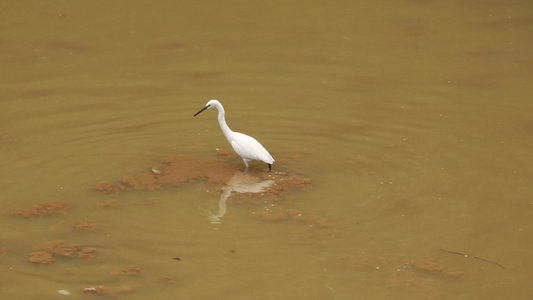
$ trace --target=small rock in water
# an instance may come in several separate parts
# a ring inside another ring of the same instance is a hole
[[[151,171],[153,172],[151,173],[157,174],[161,174],[161,170],[160,167],[156,166],[155,166],[153,167],[152,167]]]

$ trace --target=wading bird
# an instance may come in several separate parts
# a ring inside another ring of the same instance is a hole
[[[235,151],[243,160],[247,169],[249,166],[249,161],[260,161],[266,163],[271,171],[272,165],[275,161],[265,148],[254,138],[250,136],[237,132],[231,130],[226,123],[225,118],[225,111],[221,103],[217,100],[209,100],[205,106],[194,115],[195,116],[208,109],[215,108],[218,110],[218,120],[223,133]]]

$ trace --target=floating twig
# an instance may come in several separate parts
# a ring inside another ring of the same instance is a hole
[[[459,255],[463,256],[467,258],[471,258],[476,259],[490,263],[498,266],[504,269],[506,268],[502,265],[493,261],[492,261],[482,258],[476,256],[463,253],[440,249],[440,251]]]

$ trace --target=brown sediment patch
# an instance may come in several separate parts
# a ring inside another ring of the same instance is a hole
[[[125,189],[126,189],[126,187],[122,185],[119,185],[108,182],[102,182],[98,184],[93,188],[93,189],[98,192],[107,193],[117,193]]]
[[[74,229],[77,231],[93,231],[97,229],[97,224],[93,222],[83,221],[79,221],[74,225]]]
[[[134,189],[146,189],[151,190],[158,189],[169,186],[179,186],[195,180],[200,180],[215,184],[226,184],[233,176],[236,170],[234,166],[225,164],[217,159],[207,159],[188,154],[166,156],[162,159],[163,165],[155,167],[150,171],[133,176],[125,176],[117,183],[103,182],[96,185],[93,189],[98,192],[107,193],[117,193],[125,190]],[[265,172],[257,175],[266,180],[274,180],[276,183],[263,193],[262,196],[268,195],[273,196],[272,201],[288,192],[293,188],[303,186],[309,184],[310,180],[302,176],[296,175],[289,176],[284,172]],[[244,193],[243,195],[251,196],[251,193]]]
[[[175,155],[166,157],[162,161],[167,165],[162,168],[162,175],[158,177],[159,180],[162,186],[179,186],[193,180],[204,180],[210,183],[225,183],[232,177],[235,171],[235,168],[229,165],[223,163],[216,159],[206,159],[187,154]]]
[[[28,261],[33,262],[31,263],[49,264],[53,263],[55,261],[54,257],[69,257],[90,258],[95,257],[96,250],[93,248],[85,248],[79,244],[68,244],[65,240],[55,241],[45,242],[35,247],[36,251],[31,253]]]
[[[16,210],[12,212],[13,215],[26,218],[32,218],[40,216],[52,214],[63,213],[70,208],[71,204],[69,202],[61,200],[50,200],[38,205],[33,206]]]
[[[193,180],[204,180],[211,183],[224,183],[231,178],[235,170],[234,167],[224,164],[214,159],[203,159],[194,155],[185,154],[181,155],[174,155],[163,158],[162,161],[164,165],[153,169],[152,171],[133,176],[126,176],[121,179],[119,183],[102,182],[95,186],[93,190],[104,193],[116,193],[128,189],[146,189],[150,190],[157,189],[167,186],[179,186],[184,184]]]
[[[0,258],[2,258],[6,257],[8,252],[7,247],[0,247]]]
[[[117,270],[111,272],[110,275],[117,276],[130,276],[137,275],[139,274],[141,270],[140,267],[132,265],[133,266],[128,266],[124,268]]]
[[[47,252],[43,251],[36,251],[31,253],[29,258],[28,259],[29,262],[40,264],[45,264],[47,265],[52,264],[56,261],[55,260],[51,254]]]
[[[162,188],[162,184],[159,181],[157,175],[152,173],[147,172],[147,173],[140,174],[136,176],[126,176],[121,179],[121,184],[123,186],[135,189],[146,189],[150,190]]]
[[[95,256],[96,250],[93,248],[85,248],[78,252],[78,257],[83,258],[94,258]]]
[[[71,257],[75,256],[79,252],[83,250],[83,247],[79,244],[67,244],[67,241],[61,240],[55,241],[45,242],[34,248],[39,250],[47,252],[55,256]]]

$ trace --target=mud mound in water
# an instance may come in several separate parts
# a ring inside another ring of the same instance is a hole
[[[96,185],[93,189],[98,192],[112,194],[134,189],[144,189],[151,190],[174,186],[180,186],[195,181],[204,181],[208,183],[224,185],[230,181],[237,171],[235,167],[224,163],[217,159],[207,159],[188,154],[166,156],[162,161],[162,165],[153,167],[152,170],[133,176],[124,176],[117,182],[102,182]],[[310,180],[300,175],[291,175],[286,172],[259,172],[253,171],[255,176],[262,180],[274,180],[274,184],[263,192],[261,195],[269,198],[263,200],[276,201],[281,196],[289,192],[294,188],[302,187],[309,184]],[[239,202],[246,202],[251,201],[249,196],[253,193],[239,193],[240,196],[235,197],[234,201]]]

